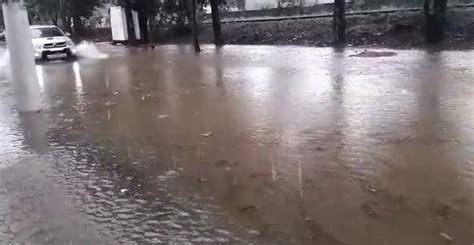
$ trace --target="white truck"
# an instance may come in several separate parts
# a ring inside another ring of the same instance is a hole
[[[59,27],[50,25],[34,25],[30,27],[32,36],[32,40],[34,48],[34,53],[35,59],[39,59],[48,60],[48,55],[59,54],[65,54],[69,58],[75,58],[76,54],[76,47],[74,43],[65,32],[62,31]]]

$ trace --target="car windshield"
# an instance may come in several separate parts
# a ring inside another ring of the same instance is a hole
[[[64,36],[63,32],[59,29],[55,27],[49,27],[47,28],[36,28],[31,30],[33,39],[34,38],[40,38],[51,37]]]

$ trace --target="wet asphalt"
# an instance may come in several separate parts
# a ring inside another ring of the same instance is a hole
[[[159,46],[153,50],[99,44],[100,56],[86,48],[84,57],[74,62],[54,61],[37,65],[44,111],[37,114],[18,114],[15,107],[13,89],[8,79],[8,64],[4,49],[0,52],[0,241],[10,244],[204,244],[212,243],[251,244],[470,244],[474,241],[474,51],[377,50],[317,48],[278,46],[226,46],[220,49],[205,45],[202,54],[196,55],[190,46]]]

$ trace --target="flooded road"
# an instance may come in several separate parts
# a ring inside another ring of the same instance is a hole
[[[99,45],[98,56],[90,55],[75,62],[53,62],[37,66],[45,111],[40,114],[18,116],[7,74],[8,63],[0,61],[0,144],[0,239],[6,243],[73,244],[223,243],[242,244],[474,244],[474,51],[431,52],[420,50],[380,50],[372,53],[359,49],[336,50],[327,48],[252,46],[227,46],[219,50],[207,45],[197,57],[190,46],[160,46],[153,50]]]

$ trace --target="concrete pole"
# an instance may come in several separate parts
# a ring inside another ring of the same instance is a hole
[[[39,85],[35,66],[34,53],[31,34],[27,12],[24,5],[23,0],[1,0],[2,4],[6,34],[7,45],[10,56],[11,78],[15,91],[18,108],[20,112],[33,112],[41,110],[41,102]]]

